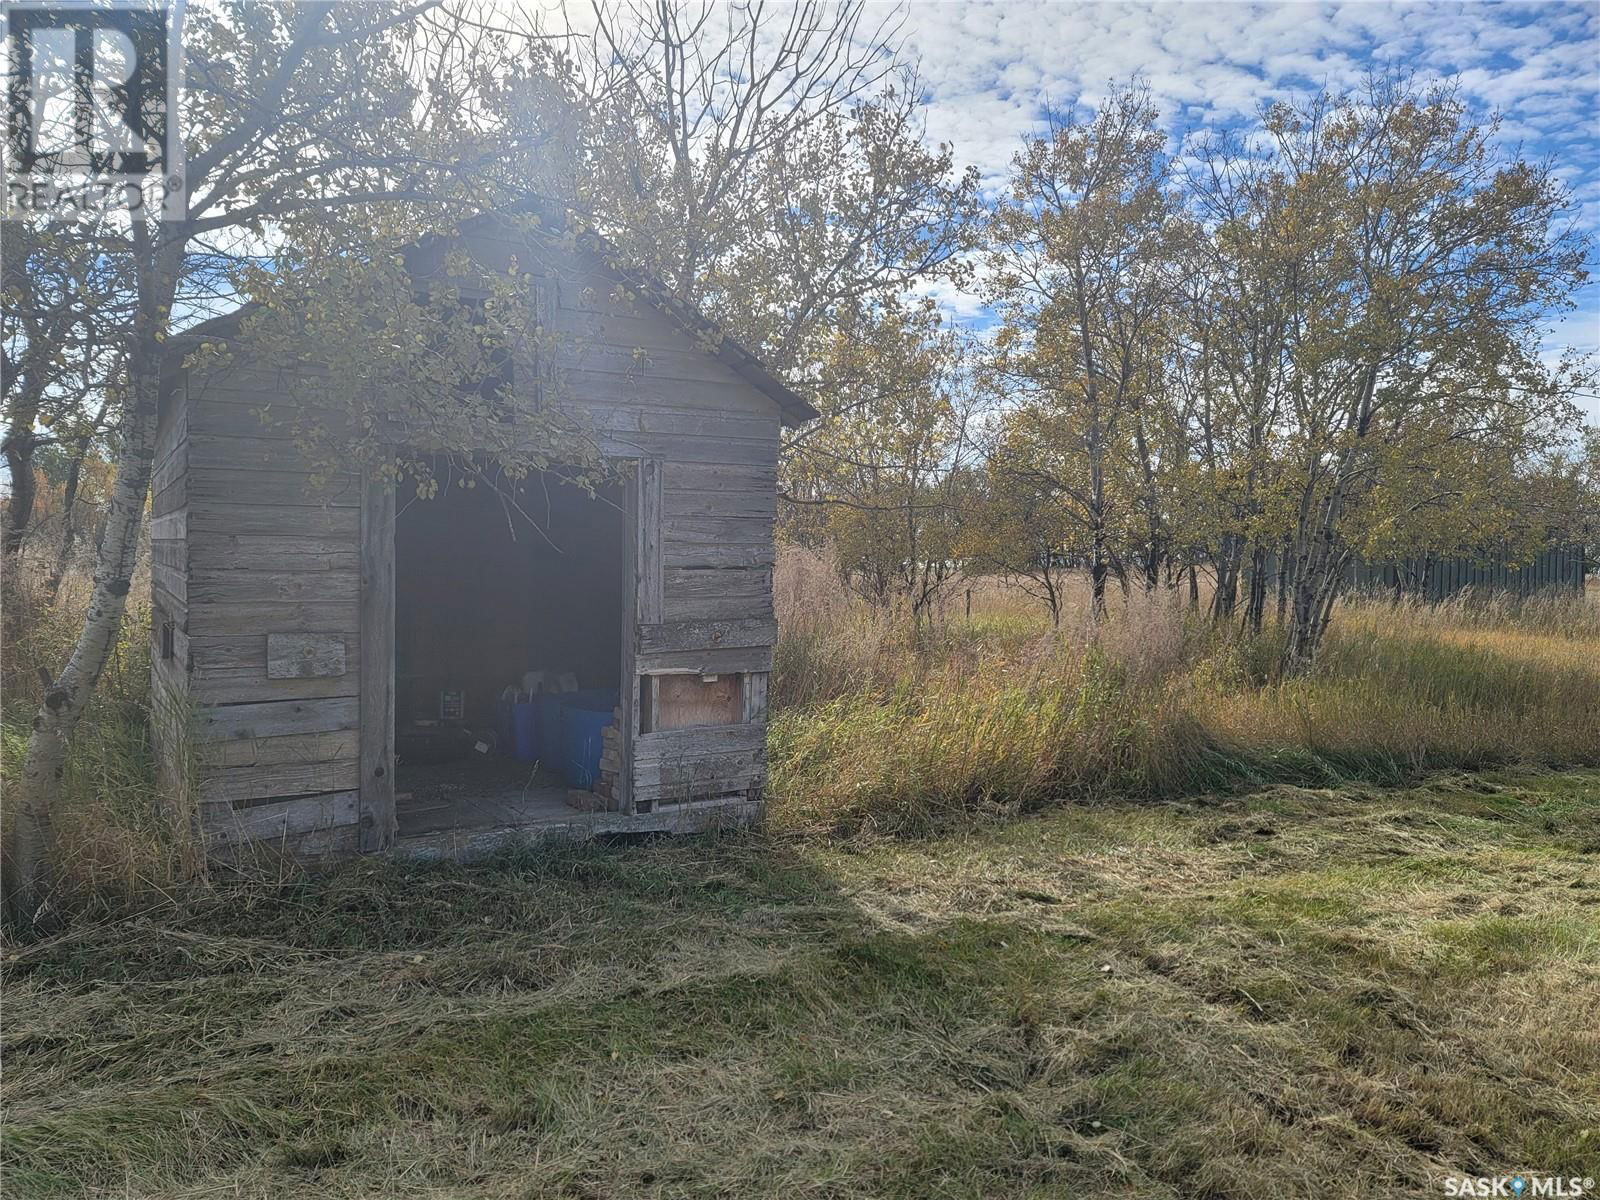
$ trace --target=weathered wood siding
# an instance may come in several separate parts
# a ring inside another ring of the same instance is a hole
[[[592,268],[554,271],[546,284],[563,350],[548,386],[558,403],[570,407],[598,432],[606,454],[638,460],[637,571],[632,798],[637,809],[730,795],[756,795],[766,782],[765,695],[776,632],[771,594],[780,420],[777,405],[708,352],[712,348],[651,307],[619,299],[615,280]],[[637,684],[655,673],[740,673],[761,698],[758,718],[728,725],[641,732]]]
[[[167,434],[158,500],[158,608],[178,615],[184,668],[160,667],[197,709],[201,825],[216,842],[265,839],[303,856],[377,848],[387,835],[361,801],[385,794],[371,780],[384,770],[392,799],[392,702],[381,704],[383,664],[367,661],[385,645],[380,598],[362,583],[386,569],[370,535],[373,500],[354,473],[316,479],[290,439],[290,400],[280,371],[253,365],[241,354],[232,367],[192,381],[183,422]],[[536,388],[595,430],[604,453],[633,463],[635,589],[627,599],[637,630],[622,683],[633,710],[625,738],[635,760],[630,801],[640,809],[719,796],[755,796],[765,781],[765,695],[776,632],[771,599],[779,407],[654,308],[614,302],[604,266],[574,261],[537,277],[547,318],[566,339],[557,360],[514,376],[532,401]],[[734,724],[641,733],[638,724],[639,681],[657,672],[743,674],[746,719]],[[474,239],[473,253],[490,269],[500,269],[514,249],[491,239]]]
[[[361,492],[354,474],[317,478],[288,437],[289,405],[282,374],[242,361],[191,383],[188,471],[188,689],[196,714],[193,736],[199,767],[199,812],[202,829],[218,845],[257,839],[306,857],[354,851],[358,845],[356,792],[359,786],[359,529]]]

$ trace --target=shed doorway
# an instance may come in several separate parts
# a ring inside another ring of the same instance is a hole
[[[621,483],[598,487],[593,497],[556,469],[513,481],[486,468],[470,474],[442,462],[435,465],[436,495],[424,500],[402,487],[396,506],[394,556],[395,803],[398,835],[401,839],[572,820],[580,809],[607,808],[603,794],[615,795],[620,739],[616,726],[622,686],[628,526]]]

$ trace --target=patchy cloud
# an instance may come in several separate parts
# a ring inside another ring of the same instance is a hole
[[[925,2],[910,5],[905,33],[920,59],[929,97],[928,136],[952,144],[960,161],[977,165],[987,187],[999,187],[1024,136],[1039,129],[1045,108],[1081,102],[1092,106],[1109,83],[1138,76],[1150,84],[1168,127],[1175,137],[1200,126],[1227,126],[1250,118],[1267,98],[1352,86],[1372,67],[1410,70],[1423,80],[1454,78],[1481,115],[1503,114],[1502,140],[1533,158],[1550,157],[1579,204],[1579,224],[1593,236],[1600,232],[1600,6],[1592,3],[1490,4],[1361,3],[1323,4],[1164,3],[1153,5],[1008,1],[1003,3]],[[1548,349],[1567,344],[1590,352],[1600,349],[1600,282],[1582,293],[1579,310],[1553,325]],[[969,298],[942,291],[939,296],[959,319],[982,318]],[[1600,402],[1591,402],[1591,416],[1600,421]]]

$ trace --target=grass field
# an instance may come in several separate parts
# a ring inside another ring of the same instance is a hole
[[[359,862],[326,874],[209,875],[150,765],[144,629],[132,623],[75,744],[57,817],[59,930],[2,941],[5,1197],[905,1197],[1125,1196],[1190,1199],[1442,1195],[1447,1176],[1600,1176],[1600,603],[1576,597],[1520,604],[1470,598],[1430,610],[1371,597],[1342,605],[1316,668],[1292,679],[1274,675],[1278,631],[1251,638],[1186,611],[1180,597],[1118,597],[1110,622],[1092,623],[1079,596],[1058,634],[1018,592],[985,582],[921,628],[847,600],[819,559],[790,554],[780,563],[768,829],[753,835],[642,846],[522,847],[475,866]],[[47,611],[9,649],[4,764],[13,769],[26,739],[34,665],[56,661],[74,615]]]
[[[285,1196],[1031,1196],[1250,1197],[1439,1195],[1446,1174],[1600,1173],[1600,773],[1497,773],[1441,777],[1406,791],[1270,789],[1230,799],[1076,805],[939,837],[842,840],[775,834],[655,846],[523,851],[471,867],[356,864],[329,878],[211,889],[158,911],[90,925],[10,953],[6,966],[6,1196]]]

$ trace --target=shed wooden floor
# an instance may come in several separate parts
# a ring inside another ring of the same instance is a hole
[[[398,766],[396,777],[397,791],[396,809],[399,837],[458,829],[531,824],[574,813],[567,801],[567,785],[555,772],[506,757],[471,756],[446,763]]]
[[[698,832],[746,826],[760,821],[762,806],[759,802],[719,800],[658,807],[654,812],[638,814],[582,811],[569,803],[569,788],[557,773],[506,757],[471,757],[448,763],[401,766],[396,775],[398,832],[393,850],[401,856],[433,858],[468,858],[485,854],[516,838],[551,837],[580,841],[601,835]]]

